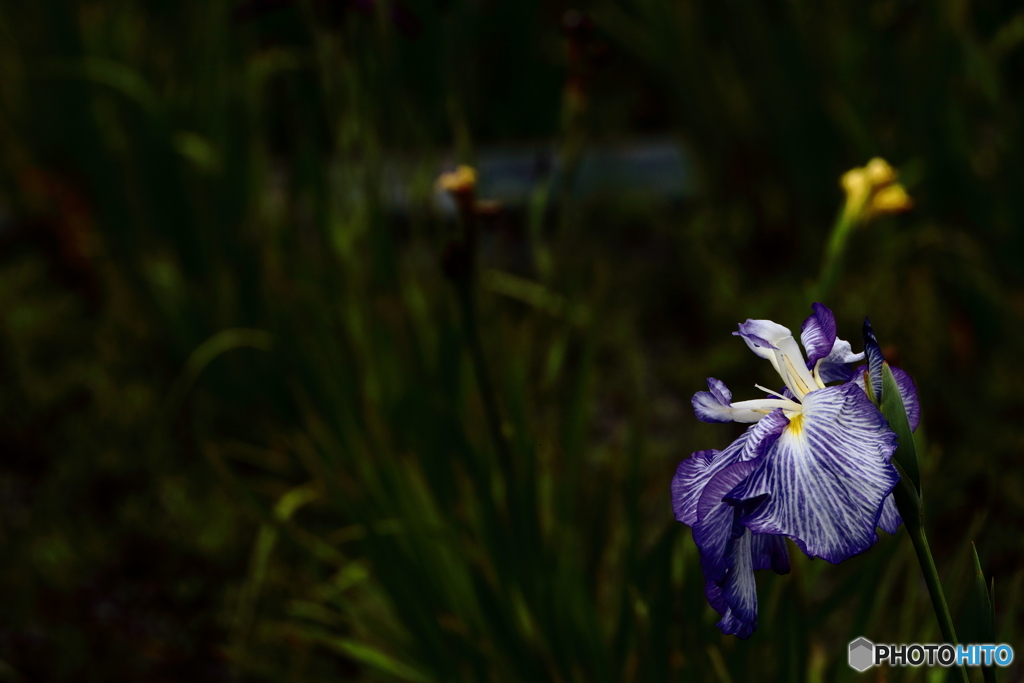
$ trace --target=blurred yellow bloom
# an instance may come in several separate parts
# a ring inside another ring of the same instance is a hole
[[[866,166],[855,168],[845,173],[841,179],[841,185],[846,193],[845,213],[848,220],[857,221],[865,221],[880,216],[902,212],[912,207],[913,203],[903,186],[896,182],[897,172],[883,159],[877,157],[870,160]]]
[[[437,180],[437,187],[454,194],[460,194],[472,192],[475,188],[476,182],[476,171],[472,167],[465,165],[459,165],[455,171],[451,172],[442,173]]]

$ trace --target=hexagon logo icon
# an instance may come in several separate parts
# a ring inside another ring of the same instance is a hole
[[[874,647],[873,643],[862,637],[860,637],[849,644],[848,662],[851,667],[861,673],[873,665],[873,661]]]

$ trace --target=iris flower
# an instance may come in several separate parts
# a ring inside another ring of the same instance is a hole
[[[785,386],[778,392],[757,385],[768,397],[736,402],[723,382],[709,377],[709,391],[695,393],[693,404],[697,417],[706,422],[755,423],[724,451],[699,451],[680,464],[672,484],[673,505],[677,519],[692,527],[706,581],[706,597],[722,618],[718,625],[724,633],[746,638],[756,629],[757,608],[753,570],[769,568],[785,574],[790,566],[785,538],[791,538],[806,555],[837,563],[874,545],[877,526],[893,534],[901,522],[891,494],[900,477],[890,461],[896,447],[896,436],[870,397],[881,395],[881,353],[867,320],[864,327],[865,353],[853,354],[849,343],[837,337],[834,316],[826,306],[815,302],[812,315],[804,321],[800,336],[806,358],[790,330],[769,320],[746,320],[736,333],[754,353],[770,362]],[[893,367],[912,425],[916,429],[919,409],[914,384],[907,374]],[[854,371],[849,365],[866,358],[868,363]]]

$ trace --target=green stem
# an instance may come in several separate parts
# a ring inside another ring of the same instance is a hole
[[[940,581],[935,563],[931,554],[926,535],[922,527],[917,534],[911,531],[910,535],[927,586],[943,637],[946,641],[954,645],[958,644],[952,620]]]
[[[902,477],[894,492],[896,503],[914,547],[944,640],[955,647],[958,643],[952,619],[933,557],[930,550],[924,526],[924,515],[921,500],[913,484],[901,466],[894,459],[894,464]],[[959,667],[963,683],[970,683],[966,668],[962,663]]]
[[[833,226],[825,252],[818,280],[812,289],[812,298],[817,301],[827,299],[832,293],[839,279],[843,257],[850,233],[856,222],[850,211],[844,208]]]
[[[475,374],[488,429],[498,457],[499,465],[508,487],[512,484],[513,459],[510,445],[505,437],[496,393],[487,366],[486,358],[478,327],[476,293],[479,280],[477,257],[478,229],[474,207],[475,199],[471,194],[457,200],[463,226],[464,264],[465,271],[454,279],[467,347]]]
[[[463,320],[464,332],[468,349],[476,378],[488,428],[498,456],[499,464],[507,482],[511,484],[512,455],[510,447],[504,435],[497,398],[487,365],[483,346],[479,335],[476,314],[475,298],[472,289],[471,280],[457,284],[457,293]]]

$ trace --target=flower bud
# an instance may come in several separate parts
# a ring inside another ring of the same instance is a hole
[[[437,180],[437,187],[455,195],[459,195],[474,192],[477,180],[475,171],[472,167],[465,165],[459,165],[455,171],[442,173]]]
[[[883,158],[875,157],[865,166],[852,169],[842,175],[840,183],[846,194],[846,204],[844,210],[847,220],[854,222],[866,221],[879,216],[902,212],[912,207],[913,203],[903,186],[896,182],[897,173]]]

